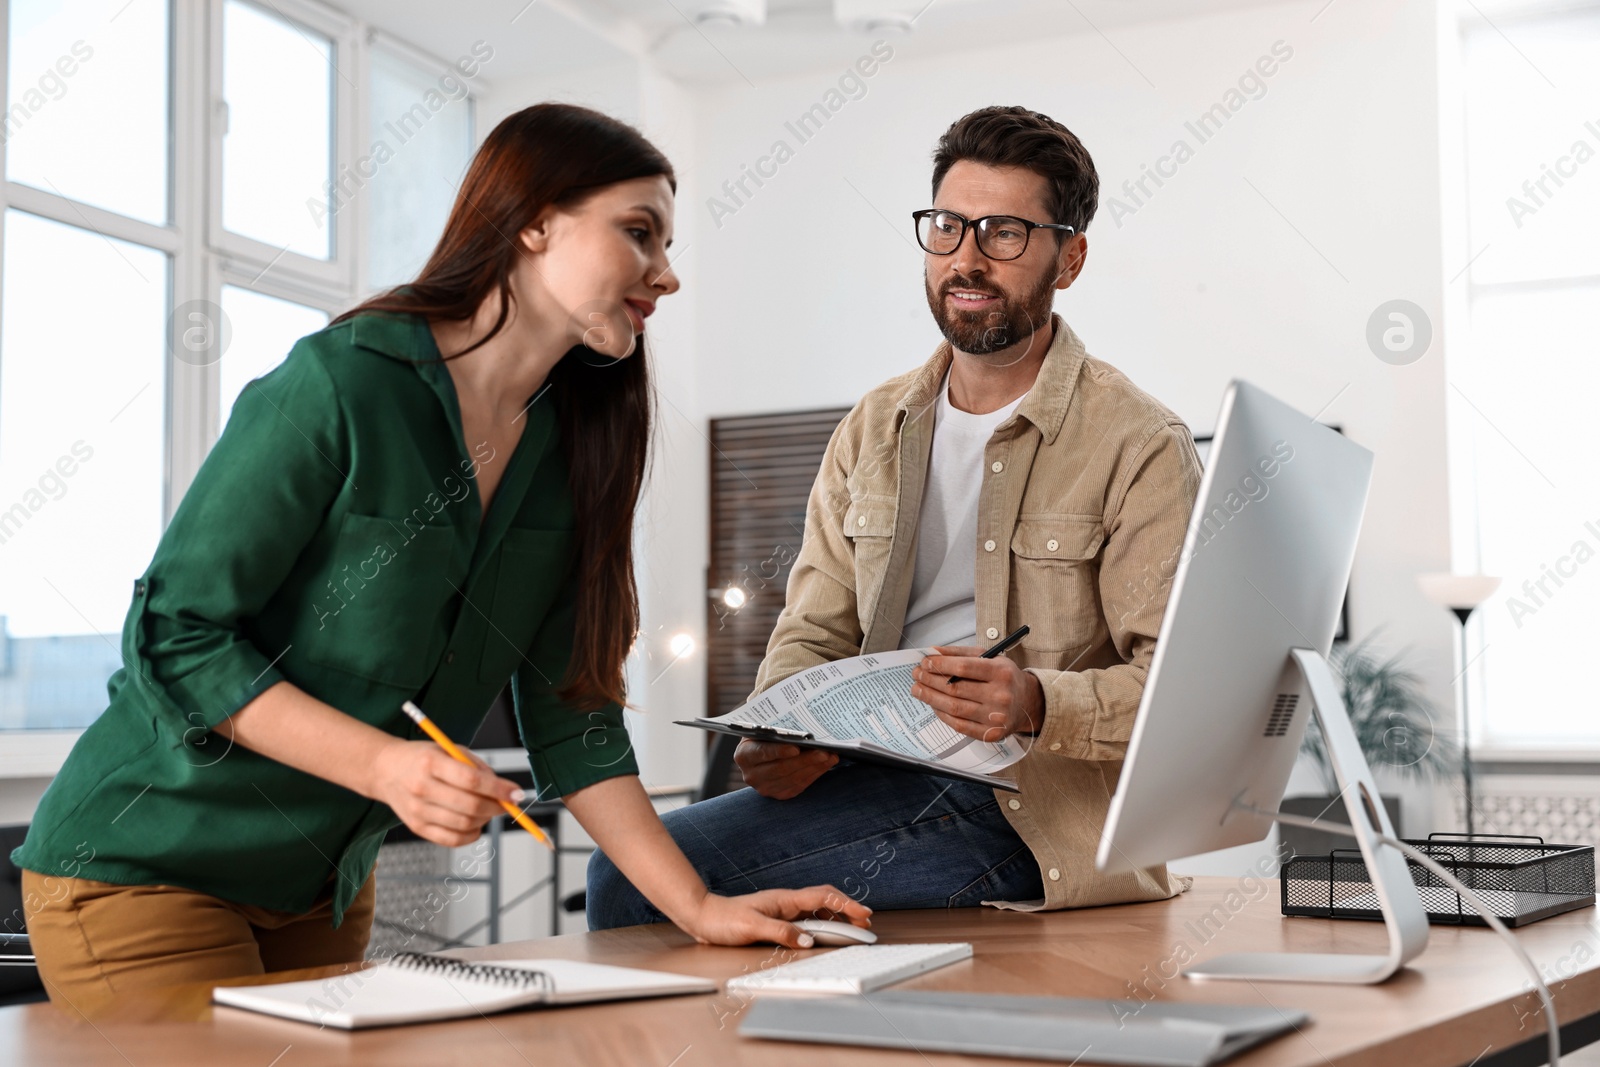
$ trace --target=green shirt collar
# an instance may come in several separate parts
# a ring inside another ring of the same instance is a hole
[[[426,358],[439,359],[439,354],[423,316],[411,314],[365,313],[351,319],[351,338],[353,343],[380,353],[407,361],[415,361]],[[419,350],[424,339],[427,351]]]
[[[454,383],[444,362],[425,317],[415,314],[370,313],[357,316],[351,322],[351,339],[354,344],[410,364],[439,397],[458,439],[462,433],[462,422]]]
[[[425,317],[415,314],[369,313],[351,319],[351,343],[410,364],[436,394],[444,410],[455,442],[462,449],[459,459],[466,460],[463,425],[454,381],[444,362]],[[480,540],[489,550],[499,543],[525,490],[530,473],[557,438],[554,405],[547,383],[526,410],[528,424],[513,454],[500,459],[508,464],[488,520],[481,525]],[[473,501],[480,499],[474,489]],[[478,558],[487,558],[486,550]]]

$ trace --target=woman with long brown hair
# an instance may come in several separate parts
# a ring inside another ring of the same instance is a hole
[[[702,942],[809,944],[790,918],[834,911],[862,925],[869,911],[831,887],[713,896],[664,830],[640,784],[622,720],[624,664],[640,625],[630,538],[646,467],[651,415],[643,320],[679,285],[668,261],[676,180],[668,161],[633,128],[585,108],[542,103],[504,119],[478,150],[434,254],[415,281],[366,302],[297,344],[281,366],[247,387],[135,587],[108,707],[72,750],[18,851],[28,928],[51,998],[74,1005],[128,988],[361,960],[373,921],[375,857],[385,833],[399,822],[441,846],[464,846],[521,791],[486,768],[457,763],[419,733],[400,707],[414,698],[450,737],[469,739],[507,679],[540,797],[558,796],[600,846],[665,915]]]

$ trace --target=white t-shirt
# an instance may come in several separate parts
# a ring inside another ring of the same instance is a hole
[[[900,648],[976,644],[975,570],[978,508],[984,473],[984,450],[995,429],[1013,414],[1023,397],[994,412],[979,415],[959,410],[950,404],[948,372],[937,402],[931,454],[920,514],[914,576]]]

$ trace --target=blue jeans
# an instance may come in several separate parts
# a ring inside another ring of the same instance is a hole
[[[1004,818],[991,788],[870,764],[841,761],[794,799],[772,800],[746,788],[666,813],[662,822],[712,892],[731,896],[765,889],[830,884],[876,910],[971,907],[985,900],[1030,900],[1044,897],[1040,871],[1029,849]],[[587,913],[590,930],[666,921],[663,915],[641,895],[602,852],[595,852],[588,867]]]

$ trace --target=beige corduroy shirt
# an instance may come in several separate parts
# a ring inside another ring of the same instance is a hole
[[[1088,355],[1080,338],[1056,315],[1053,340],[1033,386],[1014,414],[997,428],[985,449],[976,544],[975,592],[978,639],[992,641],[1025,623],[1032,631],[1008,655],[1040,679],[1046,703],[1045,720],[1026,757],[1005,772],[1022,788],[1020,794],[995,791],[1002,810],[1039,863],[1046,895],[1042,901],[988,902],[1026,911],[1167,898],[1181,889],[1163,865],[1119,874],[1100,874],[1093,865],[1099,837],[1118,780],[1201,473],[1191,434],[1180,419],[1111,366]],[[822,661],[899,648],[915,565],[917,530],[934,426],[933,407],[953,355],[943,343],[925,365],[873,389],[842,420],[827,449],[809,500],[803,543],[789,578],[786,601],[756,679],[755,694]]]

